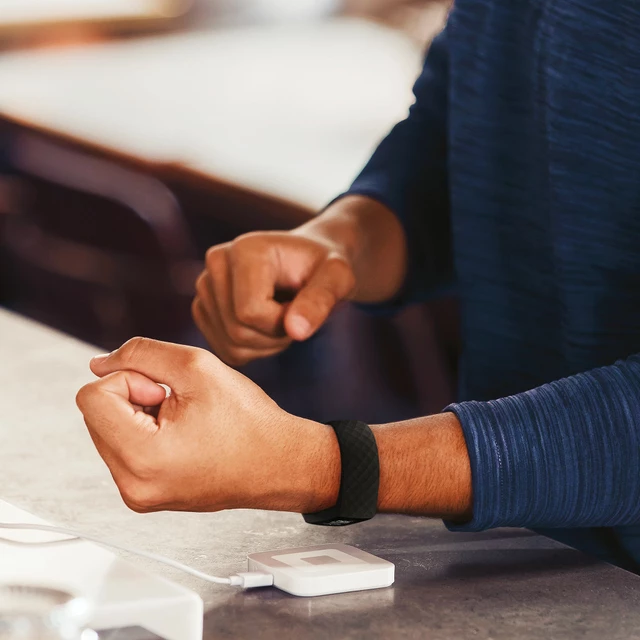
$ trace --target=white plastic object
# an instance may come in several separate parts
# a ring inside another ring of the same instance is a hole
[[[393,584],[395,568],[392,563],[349,545],[341,544],[334,544],[281,550],[250,554],[248,558],[248,567],[250,571],[262,571],[273,574],[274,586],[293,595],[308,597],[388,587]]]
[[[148,573],[121,559],[112,553],[94,544],[77,540],[45,545],[28,544],[62,540],[64,536],[38,531],[3,530],[0,534],[3,538],[24,544],[11,544],[0,539],[0,584],[18,584],[52,588],[83,596],[96,604],[89,625],[98,630],[141,626],[167,640],[202,640],[203,624],[203,602],[197,594],[179,585]],[[49,524],[29,513],[0,500],[0,522]]]
[[[259,571],[255,572],[239,572],[230,578],[232,586],[239,586],[245,589],[270,586],[273,586],[273,575],[266,572]]]

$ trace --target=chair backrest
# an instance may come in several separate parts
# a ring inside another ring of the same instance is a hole
[[[59,146],[36,136],[20,136],[10,159],[21,188],[8,209],[3,240],[4,267],[11,307],[103,347],[113,347],[135,334],[142,334],[161,339],[180,340],[193,329],[189,311],[195,279],[201,267],[190,233],[177,202],[170,191],[158,180],[100,158]]]

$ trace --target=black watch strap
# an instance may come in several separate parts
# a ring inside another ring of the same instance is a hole
[[[364,521],[370,519],[376,514],[379,488],[379,462],[377,445],[373,433],[368,425],[359,421],[332,421],[327,424],[333,428],[337,436],[341,457],[341,480],[338,500],[335,506],[316,513],[302,515],[307,523],[328,526],[342,526]]]

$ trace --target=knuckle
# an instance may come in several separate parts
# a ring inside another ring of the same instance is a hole
[[[123,500],[126,506],[132,511],[138,514],[141,514],[150,513],[150,510],[145,509],[128,500],[123,496]]]
[[[124,362],[132,362],[144,356],[149,350],[153,341],[151,339],[142,337],[134,337],[129,340],[120,348],[119,353],[120,359]]]
[[[224,245],[217,245],[208,249],[205,255],[205,264],[209,273],[214,274],[218,272],[225,259],[225,249]]]
[[[338,301],[338,297],[334,291],[326,286],[318,286],[313,293],[313,297],[310,296],[305,300],[301,306],[310,314],[315,315],[318,313],[325,313],[335,306]]]
[[[212,360],[211,354],[203,349],[192,348],[194,349],[190,349],[186,357],[186,366],[190,369],[200,371],[205,371],[210,367]]]
[[[232,345],[236,345],[240,346],[246,342],[248,337],[248,332],[246,328],[241,325],[237,323],[231,323],[227,328],[227,334],[228,340]]]
[[[235,254],[242,253],[255,250],[261,246],[264,234],[263,232],[250,232],[237,237],[231,242],[230,247],[231,252]]]
[[[197,296],[203,299],[206,299],[208,292],[208,276],[207,272],[202,272],[198,277],[196,281],[195,286]]]
[[[325,265],[325,277],[318,284],[317,292],[319,298],[323,304],[329,304],[332,306],[349,295],[354,289],[356,282],[355,276],[352,269],[346,261],[339,257],[330,257]]]
[[[199,297],[193,299],[191,306],[191,314],[194,321],[196,325],[200,326],[201,316],[200,304],[201,304]]]
[[[243,366],[248,363],[252,358],[247,355],[246,351],[232,346],[227,345],[218,351],[215,352],[219,359],[227,365],[235,368]]]
[[[160,502],[158,499],[157,492],[147,484],[134,481],[126,484],[120,487],[120,492],[123,500],[128,508],[138,513],[146,513],[152,511],[159,506]]]
[[[331,306],[335,305],[338,300],[338,295],[336,291],[327,285],[324,285],[318,288],[318,301],[319,305],[323,307],[327,306]]]
[[[209,321],[207,313],[205,309],[203,301],[199,298],[195,298],[191,304],[191,314],[195,324],[203,333],[207,334],[209,331]]]
[[[84,386],[77,392],[76,397],[76,404],[83,414],[88,404],[88,403],[95,393],[94,383],[89,383]]]
[[[238,237],[231,242],[229,246],[228,256],[230,267],[235,270],[237,267],[242,266],[245,272],[259,266],[270,253],[277,242],[278,234],[274,232],[262,232],[251,232]]]
[[[327,258],[327,266],[332,272],[334,276],[346,285],[355,283],[355,277],[352,269],[348,262],[343,257],[334,255]]]
[[[103,392],[103,387],[106,379],[102,378],[89,383],[83,386],[76,394],[76,402],[77,406],[85,417],[89,416],[95,418],[95,415],[92,416],[88,415],[96,412],[92,411],[92,406]],[[116,373],[109,376],[113,377],[120,374]]]
[[[248,300],[237,305],[236,314],[237,319],[242,323],[248,325],[252,325],[260,321],[263,316],[263,311],[259,302]]]
[[[130,474],[134,476],[138,481],[151,482],[155,480],[161,471],[160,466],[149,459],[138,454],[133,454],[129,453],[129,455],[122,455],[122,460],[126,466]]]
[[[356,278],[351,268],[345,265],[345,271],[343,275],[343,283],[346,294],[350,293],[354,288],[356,284]]]
[[[229,366],[235,368],[241,367],[247,364],[251,359],[238,353],[231,352],[226,354],[226,357],[222,358],[223,362]]]

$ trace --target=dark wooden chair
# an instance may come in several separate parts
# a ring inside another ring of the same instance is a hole
[[[190,303],[193,296],[195,279],[202,265],[178,204],[172,193],[158,180],[104,159],[52,144],[43,138],[22,136],[11,158],[14,186],[3,227],[2,249],[4,277],[10,306],[18,311],[105,348],[114,348],[133,335],[142,334],[162,339],[189,342],[194,331],[190,316]]]

